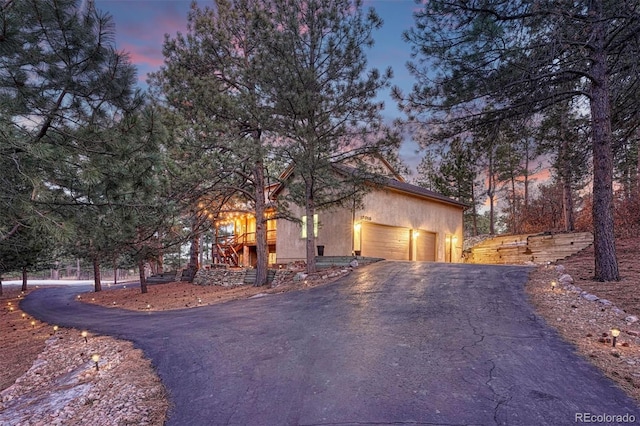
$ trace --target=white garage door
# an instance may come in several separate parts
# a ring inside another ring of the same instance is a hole
[[[363,256],[383,258],[389,260],[410,260],[410,232],[408,228],[397,227],[375,224],[366,222],[362,224],[361,232],[362,240],[361,251]]]
[[[421,261],[435,261],[436,247],[436,235],[435,233],[422,230],[417,230],[418,234],[414,241],[416,245],[416,260]]]

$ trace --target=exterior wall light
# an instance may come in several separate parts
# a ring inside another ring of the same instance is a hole
[[[610,330],[613,338],[612,341],[612,347],[615,347],[617,338],[620,334],[620,330],[617,328],[613,328]]]

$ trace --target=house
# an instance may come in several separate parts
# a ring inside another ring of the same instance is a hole
[[[408,183],[391,171],[381,184],[377,184],[365,195],[360,208],[340,208],[318,211],[314,218],[314,231],[317,245],[321,247],[323,256],[347,256],[356,255],[394,260],[461,262],[463,235],[463,211],[467,205],[420,187]],[[307,219],[302,207],[291,206],[292,214],[300,219],[300,223],[282,219],[272,219],[267,222],[267,234],[269,249],[269,264],[283,264],[306,259],[306,227],[302,225]],[[238,215],[227,220],[232,226],[228,232],[232,241],[231,250],[237,264],[249,266],[255,263],[255,218],[250,215]],[[228,246],[218,241],[218,253],[229,252]],[[286,187],[271,188],[276,196],[282,191],[286,191]]]

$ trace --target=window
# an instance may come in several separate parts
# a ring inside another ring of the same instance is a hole
[[[305,215],[306,216],[302,216],[302,221],[301,238],[307,238],[307,216]],[[314,237],[318,237],[318,215],[314,214],[313,221],[315,222],[313,223],[314,229]]]

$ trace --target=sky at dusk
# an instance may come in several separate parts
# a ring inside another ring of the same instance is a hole
[[[173,36],[178,32],[186,32],[187,14],[192,0],[95,0],[96,7],[112,15],[116,25],[116,49],[126,51],[138,69],[138,76],[141,87],[146,87],[147,73],[155,71],[163,64],[162,45],[166,34]],[[382,71],[388,67],[393,69],[394,77],[391,83],[408,91],[414,82],[405,65],[410,58],[410,46],[402,40],[402,33],[413,25],[412,13],[418,7],[413,0],[364,0],[365,7],[373,7],[384,22],[383,27],[374,33],[375,45],[367,54],[370,68],[375,67]],[[405,141],[400,152],[404,162],[413,169],[419,162],[419,155],[415,153],[417,147],[412,141]],[[390,90],[379,94],[379,98],[385,102],[384,116],[390,121],[400,115],[396,103],[390,98]],[[212,5],[211,1],[200,0],[197,4],[202,7]]]

